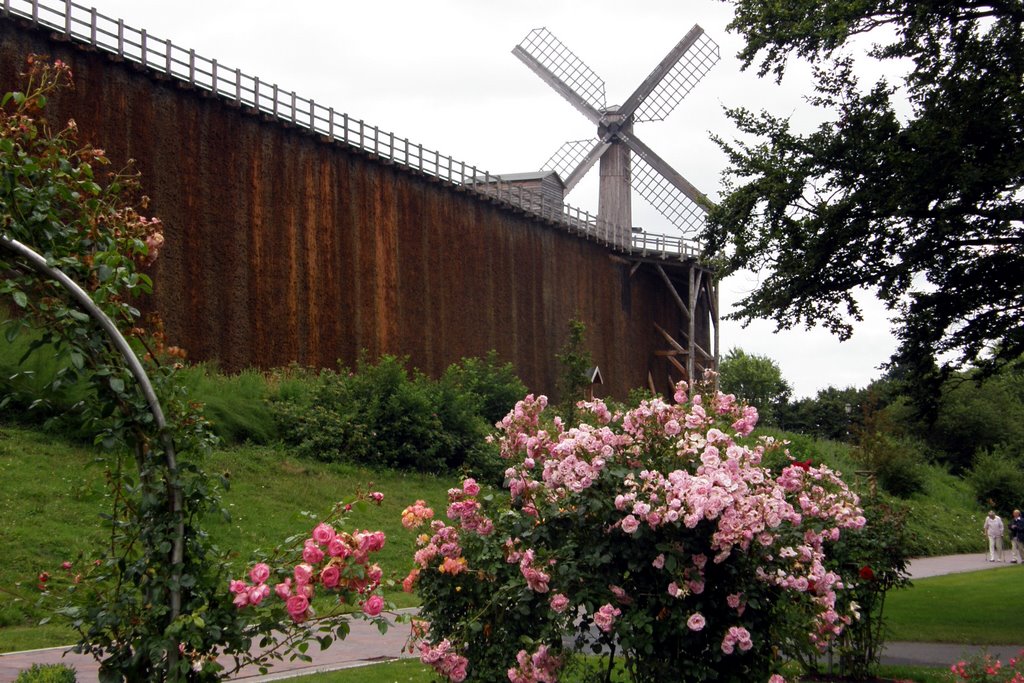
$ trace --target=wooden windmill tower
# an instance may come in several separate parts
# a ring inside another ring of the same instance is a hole
[[[567,142],[545,163],[544,170],[555,170],[564,181],[566,193],[572,190],[599,159],[600,176],[598,218],[614,230],[613,242],[630,252],[633,245],[631,195],[634,190],[674,225],[683,239],[695,237],[711,201],[635,135],[634,124],[664,120],[720,59],[719,47],[696,24],[668,53],[633,93],[619,106],[606,105],[604,81],[545,28],[534,29],[512,52],[597,127],[597,139]],[[656,385],[666,387],[668,395],[678,378],[691,382],[701,377],[703,370],[718,368],[718,291],[713,272],[696,259],[674,262],[636,256],[629,275],[642,266],[655,269],[682,313],[681,323],[672,331],[670,326],[653,325],[669,347],[655,352],[648,378],[651,391],[657,393]],[[667,385],[654,376],[667,370]]]
[[[564,181],[566,192],[570,192],[599,159],[600,177],[598,218],[621,230],[615,241],[624,246],[630,245],[632,224],[631,191],[635,190],[684,234],[694,233],[710,200],[638,138],[632,129],[635,123],[664,120],[720,58],[719,47],[696,24],[620,106],[607,106],[603,80],[545,28],[533,29],[512,52],[597,127],[597,139],[567,142],[546,162],[544,169],[557,171]]]

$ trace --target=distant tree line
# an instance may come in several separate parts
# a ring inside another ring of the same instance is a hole
[[[898,366],[865,387],[825,387],[813,397],[792,399],[790,386],[772,359],[731,349],[721,361],[721,388],[758,406],[762,425],[794,433],[849,443],[861,459],[893,493],[906,494],[917,492],[923,485],[922,476],[915,476],[915,468],[923,462],[937,464],[965,477],[972,485],[981,504],[1006,510],[1024,504],[1024,374],[1020,363],[1007,365],[992,375],[973,368],[951,373],[941,385],[934,400],[935,412],[920,412],[907,383],[907,376]]]

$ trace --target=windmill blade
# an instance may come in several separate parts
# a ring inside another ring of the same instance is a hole
[[[710,199],[677,172],[666,162],[645,144],[634,135],[620,130],[618,136],[632,151],[679,191],[685,195],[693,202],[704,208],[711,208],[713,204]]]
[[[619,131],[619,137],[635,154],[632,160],[632,186],[638,193],[684,233],[696,232],[702,224],[704,213],[715,205],[710,199],[698,190],[641,141],[633,135]]]
[[[544,164],[543,169],[556,171],[563,180],[566,192],[570,192],[611,144],[601,139],[592,139],[567,142]]]
[[[605,88],[603,80],[570,50],[543,27],[531,31],[511,52],[596,125],[601,119],[600,111],[606,109]]]
[[[650,74],[627,99],[617,111],[625,117],[631,115],[637,107],[662,81],[673,68],[684,54],[696,41],[703,33],[703,29],[699,25],[695,25],[661,61]]]
[[[706,209],[685,195],[680,193],[674,185],[641,158],[634,157],[632,161],[632,188],[684,234],[696,234],[702,227]]]
[[[705,34],[699,25],[695,25],[687,34],[669,53],[648,77],[626,101],[620,111],[634,114],[634,122],[655,121],[664,120],[720,59],[719,46]]]

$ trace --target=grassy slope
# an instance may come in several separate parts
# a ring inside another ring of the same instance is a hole
[[[0,652],[68,641],[67,632],[26,626],[25,606],[35,601],[34,578],[43,568],[51,571],[63,561],[104,541],[99,517],[107,495],[103,480],[104,462],[97,452],[31,429],[0,425],[0,546],[6,550],[0,566]],[[211,472],[228,472],[233,487],[222,498],[232,517],[231,523],[215,517],[209,521],[209,529],[219,547],[232,552],[240,575],[245,561],[311,525],[301,512],[325,513],[336,500],[349,500],[357,489],[379,489],[387,495],[382,508],[370,507],[350,522],[361,528],[384,529],[390,540],[380,560],[386,573],[399,580],[410,565],[413,536],[398,523],[401,509],[416,498],[424,498],[435,507],[443,507],[447,489],[456,480],[319,463],[296,459],[280,447],[246,446],[215,451],[204,466]],[[921,555],[981,551],[981,514],[963,483],[937,468],[929,468],[924,492],[909,500]],[[844,472],[855,473],[858,469],[843,444],[810,441],[802,437],[794,438],[794,456],[823,461]],[[393,590],[388,596],[401,606],[410,604],[411,598]],[[11,588],[24,600],[12,605]]]
[[[984,511],[974,500],[969,486],[961,479],[950,474],[944,468],[933,465],[922,465],[924,476],[924,490],[903,501],[911,510],[908,524],[915,539],[912,556],[934,556],[982,551],[986,544],[981,533]],[[790,452],[798,459],[810,458],[815,462],[823,462],[843,473],[844,480],[861,489],[868,485],[857,462],[852,459],[850,446],[838,442],[815,440],[802,435],[767,431],[775,437],[791,440]]]
[[[25,624],[37,597],[35,578],[41,570],[59,571],[59,564],[103,542],[104,535],[99,514],[105,509],[104,461],[96,451],[31,430],[8,425],[0,426],[0,547],[5,551],[0,566],[0,652],[69,641],[67,634],[52,627],[40,631]],[[233,514],[230,523],[217,516],[207,526],[217,546],[231,552],[240,575],[249,559],[259,557],[288,536],[312,529],[312,523],[301,512],[326,513],[337,500],[351,500],[356,490],[380,490],[386,494],[382,507],[368,506],[348,518],[353,527],[385,530],[389,541],[378,557],[387,577],[401,579],[410,567],[414,535],[400,525],[400,511],[418,497],[443,510],[447,490],[456,480],[394,472],[373,472],[355,467],[298,461],[280,448],[247,446],[213,452],[204,466],[210,472],[228,472],[233,485],[223,496],[223,504]],[[386,596],[400,606],[412,605],[412,598],[392,588]]]

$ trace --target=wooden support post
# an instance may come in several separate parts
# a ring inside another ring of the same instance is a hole
[[[691,386],[691,392],[695,377],[694,373],[695,371],[693,347],[695,346],[696,316],[691,314],[688,321],[688,342],[690,346],[689,353],[687,360],[687,380]],[[691,263],[689,270],[689,309],[691,313],[696,311],[698,282],[698,273],[696,264]]]

